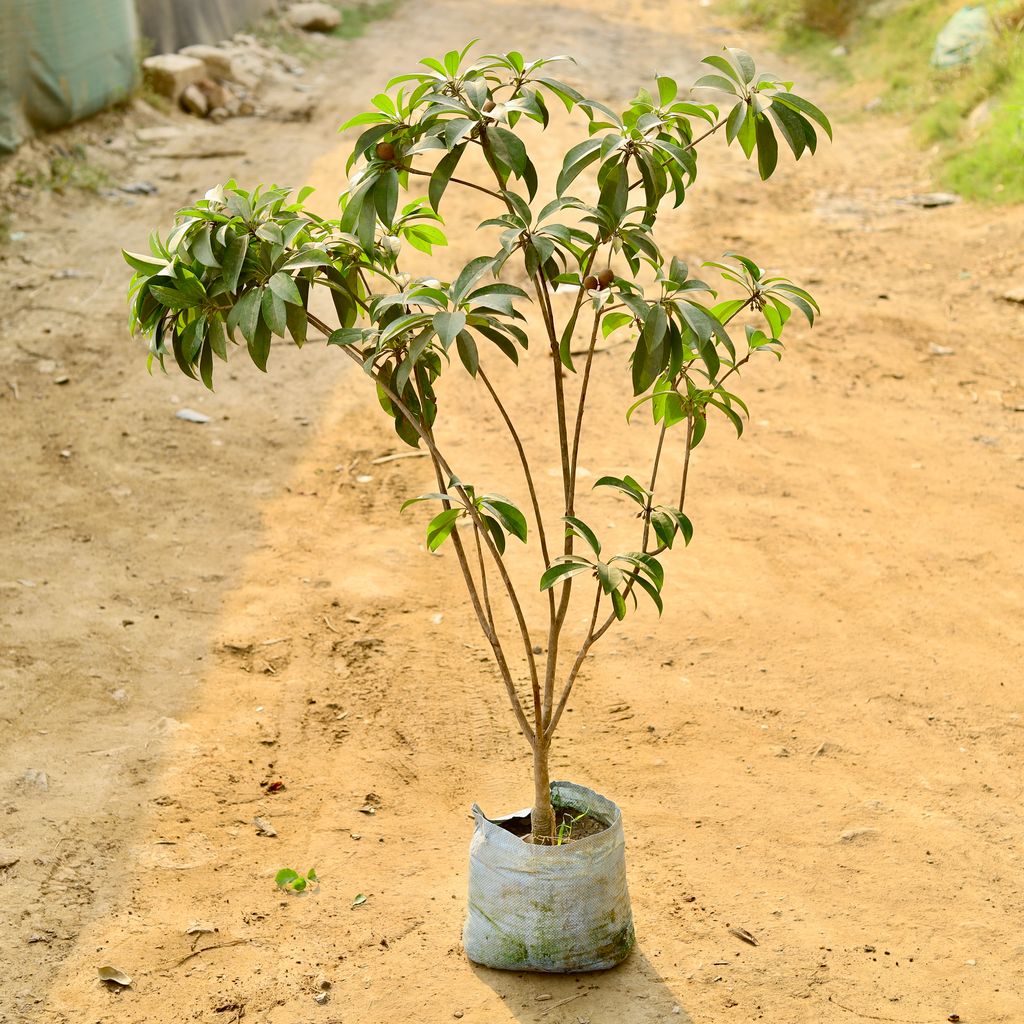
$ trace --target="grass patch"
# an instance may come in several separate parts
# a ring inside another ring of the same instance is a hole
[[[398,8],[400,0],[377,0],[377,2],[353,7],[341,6],[342,19],[339,27],[330,34],[335,37],[349,40],[357,38],[363,34],[373,22],[391,17]]]
[[[112,179],[106,170],[89,161],[85,148],[81,145],[75,145],[69,150],[56,152],[50,157],[46,171],[33,173],[25,170],[19,170],[15,177],[15,183],[24,187],[53,191],[61,194],[74,189],[97,193],[112,185]]]
[[[807,59],[816,70],[840,82],[856,85],[849,93],[861,109],[870,97],[879,110],[909,117],[920,144],[937,148],[936,173],[943,185],[976,200],[998,202],[1024,201],[1024,8],[1023,0],[991,0],[986,5],[995,27],[992,41],[972,65],[947,71],[933,68],[929,62],[939,31],[962,5],[962,0],[891,0],[870,4],[861,0],[733,0],[731,8],[746,24],[774,32],[781,49]],[[983,124],[971,124],[971,114],[983,103],[988,114]],[[839,41],[849,50],[845,57],[832,54]]]

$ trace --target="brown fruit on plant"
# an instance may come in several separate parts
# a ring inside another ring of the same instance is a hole
[[[493,100],[488,98],[481,107],[482,111],[486,113],[491,111],[495,108],[495,104]]]
[[[585,277],[583,285],[586,290],[591,291],[598,290],[600,286],[600,282],[596,276],[592,275]]]
[[[392,161],[395,157],[395,148],[391,143],[385,142],[381,142],[376,145],[375,151],[378,158],[385,161]]]
[[[597,278],[601,288],[608,288],[613,282],[615,278],[615,272],[610,268],[605,268],[598,273]]]

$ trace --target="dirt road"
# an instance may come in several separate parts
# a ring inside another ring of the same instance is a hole
[[[311,124],[239,121],[220,128],[221,156],[177,160],[143,148],[134,175],[159,181],[161,194],[128,204],[41,196],[4,256],[0,488],[0,1022],[430,1022],[840,1021],[1013,1022],[1024,1019],[1021,720],[1024,396],[1019,367],[1024,311],[998,299],[1024,272],[1024,210],[920,209],[901,200],[930,186],[900,127],[852,119],[839,125],[836,146],[761,188],[738,154],[710,146],[701,186],[669,228],[665,245],[696,261],[736,247],[812,288],[826,311],[817,330],[793,335],[786,360],[744,373],[753,418],[741,443],[718,429],[695,454],[689,511],[698,529],[692,546],[671,559],[665,619],[632,616],[586,670],[559,736],[555,770],[614,797],[624,810],[639,949],[623,968],[602,976],[551,978],[474,970],[459,949],[472,801],[495,813],[530,803],[529,762],[449,558],[426,555],[418,516],[397,517],[399,502],[431,485],[424,460],[372,461],[399,447],[362,381],[331,352],[275,350],[267,378],[237,359],[213,397],[179,377],[147,379],[140,349],[126,342],[118,245],[134,248],[177,207],[223,178],[316,183],[328,211],[344,165],[334,128],[394,73],[477,34],[485,47],[577,54],[572,81],[622,103],[654,68],[680,74],[726,41],[764,49],[690,4],[424,0],[337,51],[308,76],[322,106]],[[622,349],[601,357],[583,464],[611,472],[634,469],[649,439],[639,424],[623,440],[602,429],[624,412]],[[499,426],[478,396],[452,388],[447,442],[465,479],[506,479],[511,452],[482,457],[472,439]],[[547,381],[546,356],[535,352],[517,378],[494,369],[524,408]],[[272,885],[278,868],[317,866],[320,890],[286,899]],[[526,419],[525,440],[544,471],[557,463],[548,435]],[[452,197],[452,234],[490,214],[486,205]],[[132,988],[112,993],[95,980],[104,963],[133,975]],[[611,532],[630,526],[622,505],[595,504]],[[564,119],[551,129],[551,154],[581,131]],[[183,406],[211,416],[202,427],[174,418]],[[757,948],[737,940],[730,925],[754,932]],[[258,836],[253,817],[271,822],[277,837]],[[477,254],[472,238],[452,258]],[[196,920],[216,930],[185,935]]]

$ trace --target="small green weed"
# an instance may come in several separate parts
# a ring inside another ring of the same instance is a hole
[[[319,883],[319,879],[313,867],[304,875],[290,868],[283,868],[274,876],[277,887],[287,892],[299,893]]]

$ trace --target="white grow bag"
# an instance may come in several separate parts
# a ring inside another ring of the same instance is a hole
[[[605,831],[558,846],[532,845],[500,825],[515,818],[529,819],[529,810],[490,821],[474,804],[475,829],[470,848],[469,905],[463,940],[467,956],[475,963],[497,969],[571,973],[609,969],[626,959],[635,943],[625,868],[625,846],[620,810],[614,803],[586,788],[567,782],[551,783],[552,802],[557,810],[585,811],[608,825]]]

